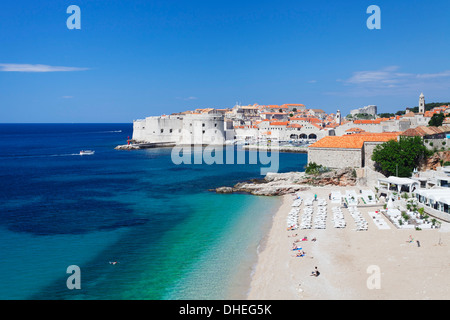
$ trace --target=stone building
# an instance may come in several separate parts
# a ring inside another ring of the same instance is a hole
[[[327,136],[313,144],[308,149],[308,163],[314,162],[317,164],[332,168],[347,168],[345,167],[360,168],[369,167],[373,170],[374,164],[371,158],[374,149],[376,145],[381,144],[387,141],[397,139],[399,132],[387,132],[385,133],[364,133],[340,136]]]
[[[194,114],[163,116],[149,117],[142,120],[135,120],[133,123],[133,140],[142,143],[155,143],[176,144],[199,145],[221,144],[225,143],[226,135],[224,124],[224,116],[216,113],[212,114]]]
[[[450,133],[450,126],[444,125],[445,126],[435,127],[421,126],[414,128],[409,129],[400,134],[400,136],[411,137],[417,136],[421,137],[426,147],[431,150],[435,149],[447,148],[448,146],[447,144],[448,140],[447,138]]]
[[[377,114],[377,106],[375,105],[370,105],[360,108],[351,110],[350,113],[352,116],[358,114],[368,114],[374,116],[378,115]]]

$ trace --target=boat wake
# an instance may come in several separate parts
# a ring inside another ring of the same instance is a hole
[[[63,157],[76,156],[80,156],[80,153],[73,153],[69,154],[60,154],[34,155],[14,155],[0,156],[0,158],[11,159],[17,159],[36,158],[55,157]]]

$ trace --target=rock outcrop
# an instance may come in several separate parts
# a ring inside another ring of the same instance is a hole
[[[449,162],[450,162],[450,151],[440,151],[442,152],[437,152],[435,153],[424,161],[420,169],[422,171],[432,170],[436,170],[438,168],[436,167],[441,167],[444,163]]]
[[[308,175],[303,172],[275,173],[268,173],[264,179],[257,179],[250,181],[238,183],[232,187],[221,187],[210,190],[219,193],[248,193],[253,195],[268,196],[277,196],[296,192],[309,190],[311,186],[327,186],[331,185],[338,186],[355,186],[357,181],[354,169],[350,168],[347,168],[315,175]]]
[[[138,145],[134,144],[127,145],[129,144],[125,145],[120,145],[114,148],[117,150],[138,150],[142,148]]]

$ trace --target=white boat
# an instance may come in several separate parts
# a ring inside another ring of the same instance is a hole
[[[80,150],[80,155],[94,155],[95,151],[89,150],[82,150],[81,152]]]

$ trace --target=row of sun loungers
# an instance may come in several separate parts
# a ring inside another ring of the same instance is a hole
[[[311,229],[312,227],[312,223],[313,207],[311,206],[306,206],[303,208],[303,212],[300,224],[300,229]]]
[[[333,207],[332,209],[333,217],[332,222],[333,220],[334,228],[345,228],[346,226],[346,221],[345,221],[343,213],[340,207]]]
[[[302,200],[300,197],[295,199],[292,204],[292,209],[288,215],[287,222],[288,230],[303,229],[326,229],[327,215],[327,208],[328,200],[319,197],[316,202],[312,196],[308,196]],[[359,210],[356,205],[349,205],[348,209],[356,225],[356,231],[368,231],[368,223]],[[336,206],[331,209],[332,213],[332,221],[334,228],[344,228],[347,226],[341,206]],[[372,212],[369,214],[379,229],[388,229],[390,228],[379,212]],[[357,193],[352,190],[347,190],[345,197],[347,202],[356,204]],[[343,195],[339,192],[333,192],[330,197],[331,202],[338,203],[340,198]],[[363,195],[368,199],[371,194],[368,192]],[[300,206],[304,203],[304,208],[300,211]],[[301,219],[299,217],[300,212],[302,212]],[[317,207],[313,206],[317,203]]]
[[[317,209],[317,211],[314,215],[314,228],[317,229],[326,229],[327,210],[326,206],[321,206],[319,205]]]
[[[288,215],[287,220],[287,230],[294,230],[298,229],[298,219],[299,209],[297,208],[292,208]]]
[[[366,220],[364,219],[362,215],[359,211],[356,206],[349,206],[349,208],[348,208],[356,224],[356,230],[359,231],[367,231],[368,229],[368,224]]]

